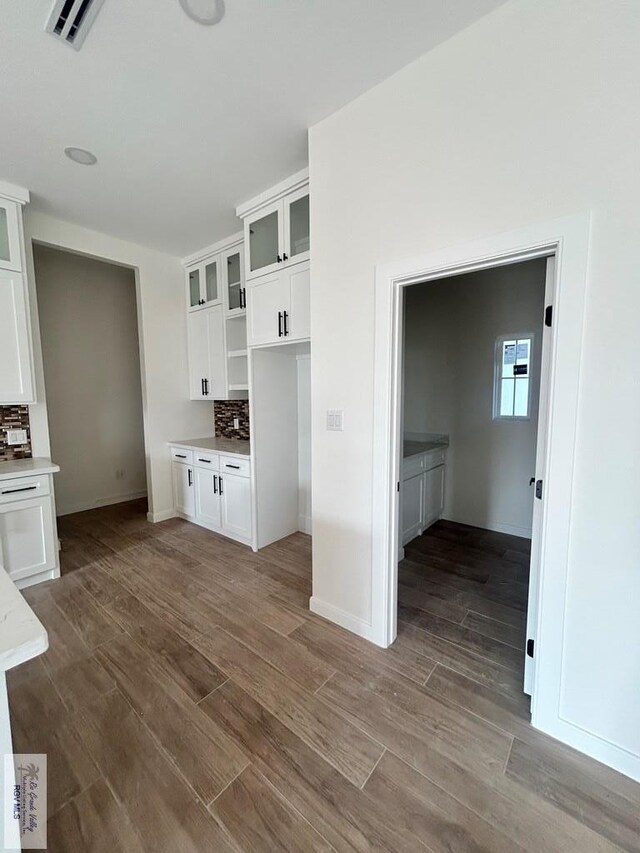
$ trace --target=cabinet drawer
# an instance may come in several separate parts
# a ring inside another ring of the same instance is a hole
[[[184,449],[176,448],[171,448],[171,457],[173,461],[184,464],[189,465],[193,465],[193,451]]]
[[[420,454],[421,455],[416,455],[403,459],[402,470],[402,477],[403,481],[411,478],[422,472],[424,469],[424,455]]]
[[[217,454],[205,453],[195,450],[194,453],[194,465],[197,467],[205,468],[209,470],[218,471],[219,469],[219,457]]]
[[[242,459],[235,457],[230,457],[220,456],[220,471],[244,477],[250,477],[251,469],[251,462],[247,459]]]
[[[446,450],[434,450],[424,454],[424,470],[427,471],[440,465],[444,464],[446,456]]]
[[[0,503],[5,503],[23,499],[45,496],[50,494],[50,479],[49,475],[43,475],[39,476],[23,477],[0,481]]]

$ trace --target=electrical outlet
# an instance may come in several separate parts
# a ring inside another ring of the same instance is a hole
[[[233,420],[233,428],[237,430],[239,430],[240,426],[239,418],[237,417],[236,416]]]
[[[343,418],[344,414],[343,410],[327,410],[326,425],[327,430],[332,431],[343,431]]]
[[[26,444],[27,440],[27,431],[24,429],[6,429],[6,439],[8,445],[19,445]]]

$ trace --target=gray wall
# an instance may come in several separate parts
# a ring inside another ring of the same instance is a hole
[[[535,471],[535,460],[545,275],[546,261],[538,260],[411,287],[407,290],[405,308],[405,348],[404,433],[448,433],[451,447],[448,453],[444,516],[451,520],[523,536],[531,536],[533,489],[527,484]],[[493,420],[493,387],[495,343],[497,336],[521,332],[534,332],[531,416],[529,420]]]
[[[34,244],[34,257],[52,457],[62,468],[55,481],[57,510],[60,515],[116,501],[146,493],[145,457],[135,283],[134,272],[130,269]],[[124,478],[117,479],[116,471],[124,471]]]

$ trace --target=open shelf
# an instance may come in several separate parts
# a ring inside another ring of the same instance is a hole
[[[248,391],[248,384],[231,384],[228,386],[230,391]]]
[[[227,353],[228,358],[236,358],[247,357],[248,353],[247,349],[243,349],[239,350],[232,350]]]

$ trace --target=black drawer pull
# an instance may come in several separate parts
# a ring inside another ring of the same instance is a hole
[[[175,454],[175,458],[187,459],[185,458],[187,458],[186,454]]]
[[[38,489],[38,485],[32,485],[30,486],[12,489],[2,490],[1,494],[5,495],[6,494],[12,494],[16,493],[29,491]]]
[[[193,483],[193,476],[192,471],[189,467],[188,472],[188,486],[191,487]]]
[[[239,470],[240,468],[240,466],[239,465],[229,464],[225,464],[225,467]]]
[[[223,481],[221,476],[219,476],[218,481],[219,491],[219,493],[222,497],[223,493]]]
[[[211,464],[211,460],[202,458],[198,458],[199,463],[200,462],[203,462],[209,464]]]

